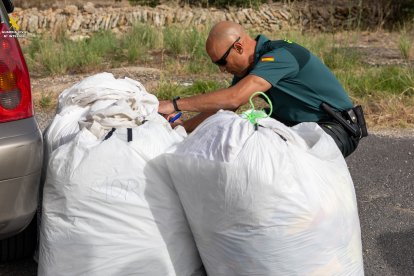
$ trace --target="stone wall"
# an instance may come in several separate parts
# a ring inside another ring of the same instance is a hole
[[[360,25],[380,25],[385,16],[383,12],[372,5],[368,7],[357,6],[310,5],[306,3],[297,4],[275,3],[261,6],[259,9],[245,8],[218,9],[212,8],[207,9],[183,7],[174,7],[162,5],[155,8],[138,6],[132,7],[95,7],[93,3],[89,2],[81,6],[69,5],[63,8],[58,8],[43,10],[39,10],[35,8],[27,9],[16,9],[12,16],[16,20],[21,30],[33,34],[47,33],[54,34],[65,32],[69,34],[83,35],[100,30],[107,30],[122,31],[136,23],[141,22],[160,27],[175,24],[180,24],[184,26],[202,26],[223,20],[235,21],[250,29],[257,31],[271,31],[285,29],[294,29],[305,30],[315,28],[324,31],[330,31],[342,29],[348,29]]]

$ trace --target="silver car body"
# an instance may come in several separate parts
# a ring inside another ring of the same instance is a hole
[[[22,231],[31,221],[37,209],[39,186],[43,155],[42,137],[41,133],[34,117],[13,121],[0,123],[0,240],[10,237]],[[0,2],[0,14],[2,22],[7,22],[8,18],[4,6]]]

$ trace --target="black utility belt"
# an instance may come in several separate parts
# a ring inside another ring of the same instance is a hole
[[[346,129],[352,136],[360,139],[369,135],[368,134],[364,114],[361,106],[358,105],[350,109],[345,110],[341,112],[334,111],[328,104],[322,102],[321,108],[331,117]]]

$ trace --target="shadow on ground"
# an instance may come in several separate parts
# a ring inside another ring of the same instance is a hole
[[[414,256],[411,254],[414,247],[414,228],[409,231],[394,233],[388,233],[380,235],[377,239],[378,244],[381,249],[381,252],[385,261],[393,270],[395,274],[399,276],[406,275],[414,275]]]

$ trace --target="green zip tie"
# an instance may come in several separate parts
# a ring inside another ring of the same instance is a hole
[[[248,121],[255,126],[255,129],[257,129],[258,123],[257,124],[257,119],[265,118],[269,117],[272,113],[273,111],[273,107],[271,102],[269,98],[265,93],[261,92],[254,92],[250,97],[249,101],[252,108],[250,110],[243,112],[243,113]],[[264,110],[255,110],[254,103],[253,105],[252,98],[259,94],[260,94],[265,97],[270,107],[270,111],[268,115]]]

